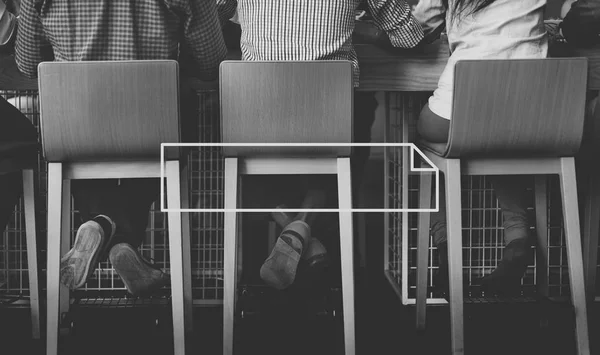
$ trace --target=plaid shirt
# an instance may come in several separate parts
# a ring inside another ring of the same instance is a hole
[[[50,60],[43,50],[50,45],[56,61],[177,59],[180,42],[184,42],[194,58],[200,78],[209,80],[217,77],[219,64],[225,58],[227,53],[218,19],[214,0],[146,0],[140,1],[118,0],[22,0],[15,53],[18,69],[28,77],[37,77],[37,65],[44,60]]]
[[[243,60],[261,61],[280,60],[348,60],[353,63],[354,69],[355,87],[359,82],[359,68],[357,58],[352,43],[352,36],[355,20],[355,11],[362,0],[216,0],[220,20],[222,24],[231,19],[237,8],[238,20],[242,28],[241,47]],[[419,23],[412,16],[409,5],[403,0],[367,0],[368,7],[376,25],[386,32],[393,46],[407,48],[416,46],[423,39],[423,32]]]

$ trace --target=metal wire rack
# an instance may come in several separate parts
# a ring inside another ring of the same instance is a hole
[[[481,293],[476,285],[476,280],[494,270],[502,256],[503,246],[502,214],[499,208],[493,189],[484,176],[471,176],[462,178],[463,260],[463,275],[469,286],[465,297],[480,297]],[[418,213],[388,213],[386,217],[386,251],[384,268],[387,276],[404,304],[411,304],[415,302],[416,288],[416,257]],[[550,177],[548,187],[548,230],[547,241],[549,257],[549,265],[538,265],[537,259],[528,269],[522,282],[522,296],[529,297],[536,294],[536,285],[541,284],[536,270],[543,267],[547,268],[548,297],[566,297],[569,292],[565,242],[562,226],[562,216],[559,196],[556,195],[557,179]],[[416,93],[412,94],[388,93],[386,97],[388,107],[386,141],[391,142],[414,141],[417,118],[430,93]],[[386,190],[387,207],[397,209],[407,205],[414,209],[418,204],[419,175],[403,171],[403,160],[409,157],[399,148],[389,148],[386,152],[387,183]],[[437,249],[430,243],[429,254],[428,285],[433,288],[432,277],[438,268]],[[432,290],[428,295],[428,303],[447,303]],[[409,193],[403,196],[402,191],[403,186],[409,189]],[[528,207],[529,213],[534,214],[532,197],[532,204]],[[532,194],[532,187],[528,187],[528,193]]]

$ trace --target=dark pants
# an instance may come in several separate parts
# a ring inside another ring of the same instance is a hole
[[[22,192],[22,174],[20,170],[23,167],[32,167],[37,160],[38,140],[37,130],[29,120],[16,108],[2,98],[0,98],[0,231],[4,231],[13,212],[14,207]]]
[[[367,143],[371,142],[371,131],[375,118],[375,112],[378,106],[378,103],[373,92],[360,92],[356,91],[354,97],[354,143]],[[370,147],[355,147],[351,159],[352,176],[353,192],[353,196],[358,196],[358,191],[363,180],[365,166],[368,160],[370,153]]]
[[[106,215],[117,225],[115,236],[108,248],[115,244],[123,242],[131,244],[134,248],[139,247],[144,240],[150,207],[154,201],[158,199],[160,191],[159,179],[150,179],[97,180],[73,180],[72,185],[72,192],[76,206],[80,212],[83,221],[89,220],[99,215]]]
[[[531,184],[530,176],[513,175],[511,176],[489,176],[488,179],[492,182],[503,216],[504,240],[506,245],[514,240],[528,237],[529,224],[526,211],[527,201],[525,197],[526,187]],[[446,143],[448,139],[450,122],[432,112],[426,104],[421,113],[418,124],[418,132],[425,139],[431,142],[438,143]],[[445,192],[444,184],[440,183],[440,204],[439,212],[431,213],[431,230],[435,245],[445,242],[447,237],[446,224],[446,215]]]

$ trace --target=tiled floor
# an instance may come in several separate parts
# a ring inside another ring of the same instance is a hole
[[[381,221],[370,221],[367,258],[372,268],[368,274],[369,285],[359,284],[360,295],[357,299],[357,354],[449,354],[450,340],[448,308],[444,306],[428,308],[428,329],[421,334],[414,330],[414,307],[402,307],[398,299],[384,279],[381,271],[383,243],[382,238],[375,238],[384,232],[373,226],[382,226]],[[572,311],[566,306],[547,309],[534,305],[471,305],[465,307],[466,354],[546,354],[567,355],[574,354]],[[238,355],[251,354],[272,355],[287,354],[317,355],[343,354],[343,340],[341,336],[341,322],[326,316],[317,317],[309,312],[297,311],[302,309],[299,303],[288,298],[288,302],[267,303],[260,315],[249,316],[238,322],[236,333]],[[61,355],[80,354],[122,354],[167,355],[172,353],[172,335],[169,323],[169,308],[141,309],[90,309],[79,312],[74,329],[74,335],[64,347]],[[11,309],[0,305],[0,354],[44,354],[44,343],[29,340],[29,321],[27,309]],[[194,311],[195,327],[188,354],[222,354],[222,314],[220,308],[199,308]],[[591,312],[591,324],[592,354],[600,354],[600,349],[595,344],[594,340],[600,318],[600,306]],[[374,214],[369,218],[382,218]]]
[[[565,355],[574,354],[573,327],[569,308],[545,310],[531,305],[523,306],[497,306],[484,305],[465,307],[466,354],[550,354]],[[431,307],[428,314],[428,329],[423,333],[417,333],[414,329],[414,308],[401,306],[381,278],[376,284],[372,284],[367,298],[358,298],[357,321],[357,354],[449,354],[448,307]],[[168,310],[143,311],[131,309],[117,310],[91,310],[81,313],[75,328],[75,335],[65,348],[65,354],[131,354],[162,355],[171,353],[171,332],[168,322]],[[245,318],[236,329],[238,354],[342,354],[343,346],[339,325],[329,319],[317,318],[305,313],[294,315],[287,309],[272,309],[263,315]],[[26,310],[1,308],[0,315],[0,354],[42,354],[44,345],[28,340],[28,315]],[[221,314],[218,308],[203,308],[195,311],[195,329],[189,354],[221,354]],[[595,324],[600,317],[600,309],[593,309],[590,333],[593,345],[597,328]],[[600,349],[594,346],[592,354],[600,354]],[[157,314],[160,320],[158,328],[155,321]]]

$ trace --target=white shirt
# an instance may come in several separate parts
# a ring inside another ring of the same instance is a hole
[[[441,0],[420,0],[413,14],[421,24],[426,35],[432,32],[446,21],[446,28],[451,55],[438,83],[438,87],[429,100],[429,106],[432,112],[446,119],[451,119],[452,106],[454,66],[457,61],[463,59],[512,59],[543,58],[547,57],[548,43],[544,23],[544,9],[546,5],[546,0],[497,0],[487,7],[471,15],[466,16],[461,13],[458,18],[453,17],[454,0],[449,0],[449,8],[447,12]]]

